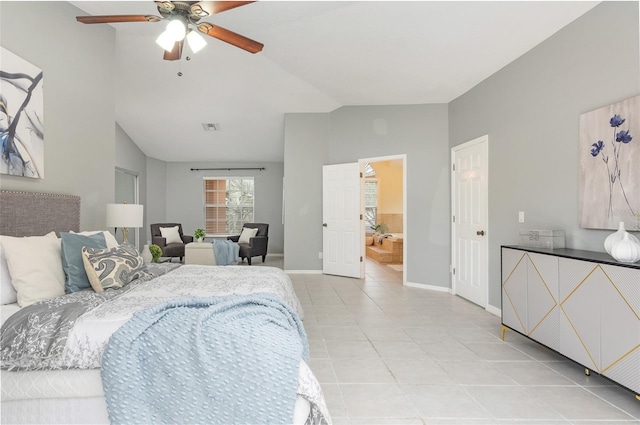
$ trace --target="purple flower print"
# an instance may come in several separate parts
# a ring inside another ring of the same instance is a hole
[[[636,215],[628,200],[621,178],[622,171],[619,166],[619,160],[621,152],[623,146],[628,144],[632,141],[633,137],[629,134],[629,130],[625,130],[615,131],[627,120],[616,113],[608,122],[613,129],[613,141],[611,142],[613,153],[613,164],[609,163],[609,157],[604,151],[606,146],[604,141],[600,140],[596,143],[592,143],[590,153],[594,158],[600,155],[605,165],[607,170],[609,190],[609,204],[607,214],[608,218],[613,218],[613,211],[612,207],[613,201],[614,188],[617,182],[622,192],[622,194],[633,216]],[[612,170],[611,165],[614,165]]]

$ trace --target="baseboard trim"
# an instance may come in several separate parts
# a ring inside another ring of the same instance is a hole
[[[429,290],[440,292],[446,292],[451,294],[451,290],[450,288],[433,285],[415,283],[407,281],[405,285],[411,287],[420,289]]]
[[[322,274],[322,270],[283,270],[288,274]]]
[[[488,306],[484,309],[488,312],[498,317],[502,317],[501,309],[493,306],[491,305],[486,305]]]

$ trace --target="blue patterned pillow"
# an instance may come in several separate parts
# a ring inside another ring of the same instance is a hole
[[[82,254],[85,270],[91,285],[96,292],[101,292],[109,288],[120,288],[134,280],[148,275],[147,269],[142,258],[134,246],[127,244],[123,244],[119,246],[111,249],[82,248]]]
[[[86,289],[91,287],[83,263],[82,248],[86,247],[102,249],[106,248],[106,242],[103,234],[97,234],[88,236],[73,233],[61,232],[61,254],[62,266],[65,276],[65,293],[71,293]]]

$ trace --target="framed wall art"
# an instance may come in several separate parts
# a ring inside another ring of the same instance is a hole
[[[43,71],[1,46],[0,55],[0,137],[2,154],[0,164],[0,173],[4,174],[34,178],[44,179],[44,131],[43,102]]]
[[[579,205],[580,227],[599,229],[618,229],[620,222],[624,222],[626,230],[640,230],[640,95],[580,115],[579,165]]]

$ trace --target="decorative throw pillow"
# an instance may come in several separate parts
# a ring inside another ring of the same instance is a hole
[[[21,308],[39,301],[54,298],[65,294],[64,284],[65,280],[61,259],[61,243],[53,231],[52,232],[44,236],[18,237],[3,236],[2,243],[12,283],[17,293],[17,300]]]
[[[162,237],[166,239],[166,244],[173,243],[183,243],[179,233],[179,226],[174,226],[176,227],[172,227],[166,228],[160,227],[160,230]]]
[[[90,236],[95,234],[102,233],[104,237],[106,244],[106,248],[110,249],[119,246],[119,244],[114,235],[109,231],[104,231],[98,230],[100,231],[84,231],[77,233],[81,235]],[[70,233],[76,233],[76,232],[71,231]]]
[[[238,241],[240,243],[250,243],[250,238],[251,238],[257,235],[258,229],[256,228],[249,228],[245,227],[242,231]]]
[[[17,293],[11,282],[11,280],[5,255],[2,248],[2,236],[0,236],[0,304],[2,305],[16,303],[17,301]]]
[[[105,238],[102,232],[87,236],[73,233],[61,232],[61,251],[62,265],[65,275],[65,291],[67,294],[79,291],[83,289],[91,288],[84,266],[82,254],[82,248],[85,247],[103,249],[107,248]]]
[[[146,267],[142,258],[134,246],[128,244],[121,244],[117,248],[107,249],[101,249],[82,247],[82,254],[85,270],[92,288],[97,292],[101,292],[109,288],[120,288],[125,285],[136,279],[147,275]]]

